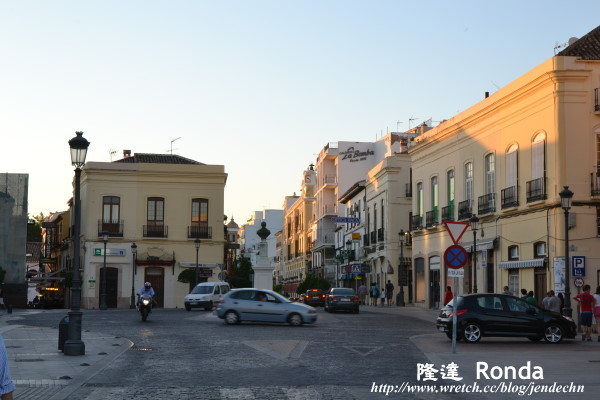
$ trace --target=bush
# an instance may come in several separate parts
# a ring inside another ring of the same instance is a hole
[[[331,287],[330,282],[322,278],[312,275],[307,275],[305,279],[298,286],[296,292],[300,294],[305,292],[310,289],[318,289],[326,291]]]

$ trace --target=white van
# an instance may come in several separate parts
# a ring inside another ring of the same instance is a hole
[[[191,311],[192,308],[203,308],[209,311],[213,309],[214,304],[222,298],[222,296],[230,290],[229,284],[225,282],[204,282],[196,285],[189,294],[185,296],[184,302],[186,311]]]

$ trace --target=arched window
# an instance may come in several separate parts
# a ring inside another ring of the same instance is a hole
[[[546,199],[545,174],[545,153],[546,137],[545,133],[541,133],[536,135],[532,143],[532,161],[531,170],[532,180],[527,183],[527,202],[542,200]]]
[[[514,207],[518,205],[518,146],[514,144],[509,147],[506,153],[505,160],[505,187],[502,191],[502,208]]]
[[[473,185],[473,162],[469,162],[464,165],[465,171],[465,200],[468,200],[470,209],[474,208],[473,207],[474,190]]]

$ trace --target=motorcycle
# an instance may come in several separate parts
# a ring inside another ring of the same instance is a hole
[[[138,304],[138,308],[140,312],[143,323],[144,321],[145,323],[149,314],[152,310],[152,305],[153,301],[151,296],[148,294],[142,294],[139,298]]]

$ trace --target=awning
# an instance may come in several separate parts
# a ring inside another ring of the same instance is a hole
[[[503,269],[530,268],[541,267],[545,266],[545,258],[540,258],[536,259],[512,261],[499,262],[499,269]]]
[[[490,239],[492,240],[477,240],[476,244],[477,246],[477,251],[488,250],[492,250],[494,247],[494,239]],[[472,241],[468,242],[462,242],[458,244],[463,247],[466,251],[470,253],[472,249],[473,243]]]

